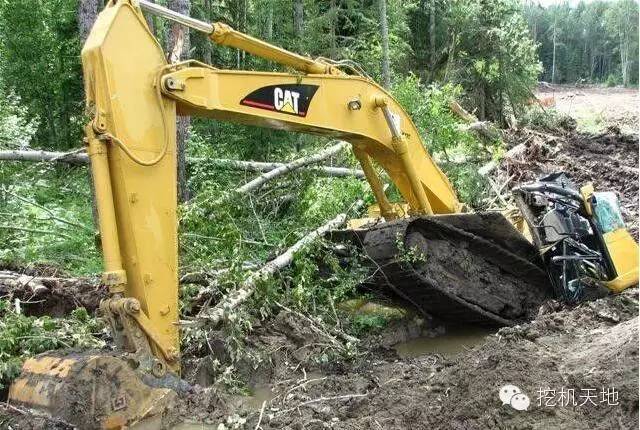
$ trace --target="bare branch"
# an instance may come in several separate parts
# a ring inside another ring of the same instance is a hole
[[[281,176],[308,165],[313,164],[328,158],[346,148],[350,145],[348,142],[340,141],[340,142],[326,149],[312,155],[300,158],[263,174],[235,190],[240,193],[246,193],[259,188],[267,182],[273,179]]]
[[[200,316],[201,321],[212,325],[216,325],[226,317],[228,313],[249,298],[254,291],[259,281],[267,278],[288,265],[292,262],[295,254],[313,241],[327,232],[340,226],[346,222],[347,218],[347,211],[339,215],[316,229],[299,240],[282,254],[267,263],[258,270],[249,275],[245,281],[236,289],[230,292],[224,297],[220,301],[213,309],[203,312]],[[354,211],[361,208],[365,202],[358,200],[353,206]]]
[[[4,225],[0,225],[0,229],[13,230],[28,232],[33,233],[46,234],[63,237],[67,239],[71,239],[71,237],[63,233],[46,230],[26,228],[17,226]]]
[[[89,160],[86,154],[79,153],[83,148],[66,153],[45,151],[21,150],[0,150],[0,161],[54,162],[59,162],[74,165],[81,165],[88,164]],[[221,168],[233,170],[240,170],[252,172],[269,172],[275,169],[283,167],[287,163],[275,162],[268,162],[250,161],[227,159],[211,159],[199,157],[187,158],[188,163],[195,163],[206,162]],[[303,166],[301,169],[309,170],[322,175],[332,177],[351,177],[364,178],[364,174],[361,170],[342,167],[324,166]]]

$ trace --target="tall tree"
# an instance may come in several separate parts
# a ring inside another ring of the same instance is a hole
[[[429,27],[429,33],[430,41],[429,45],[430,53],[430,66],[431,70],[435,70],[436,56],[436,0],[430,0]]]
[[[99,11],[99,7],[103,5],[101,0],[78,0],[78,11],[77,15],[78,23],[78,29],[81,42],[85,41],[91,29]]]
[[[558,34],[557,19],[555,19],[551,30],[552,32],[552,43],[553,47],[552,62],[552,70],[551,74],[552,76],[551,81],[554,85],[556,82],[556,74],[557,52],[557,36]]]
[[[303,0],[294,0],[293,5],[293,24],[294,34],[297,40],[301,40],[303,35],[304,17],[304,4]]]
[[[637,59],[638,31],[638,3],[633,0],[619,0],[616,4],[609,9],[605,18],[607,25],[611,32],[615,34],[617,40],[620,59],[620,68],[622,83],[625,87],[630,84],[630,80],[632,57],[635,53]]]
[[[0,3],[0,82],[2,93],[14,93],[28,110],[29,117],[37,121],[38,128],[32,143],[54,149],[76,148],[81,141],[83,103],[81,69],[79,60],[80,44],[77,18],[78,2],[69,0],[13,0]]]
[[[177,119],[177,167],[178,189],[178,197],[181,202],[187,201],[189,197],[186,172],[186,144],[189,137],[190,117],[186,116],[179,116]],[[188,58],[190,49],[190,36],[187,28],[177,23],[171,23],[167,39],[167,51],[170,63],[175,63]],[[190,11],[190,0],[169,0],[168,7],[173,10],[182,14],[189,15]]]
[[[391,80],[390,75],[389,46],[389,33],[387,11],[387,4],[386,0],[378,0],[379,12],[380,28],[382,47],[382,83],[385,88],[389,88]]]
[[[80,37],[80,41],[84,43],[97,17],[99,11],[99,7],[102,6],[102,1],[98,0],[79,0],[78,5],[78,30]],[[94,224],[94,228],[99,225],[98,215],[95,191],[95,187],[91,186],[92,204],[92,212]],[[89,168],[88,173],[93,185],[93,171]]]

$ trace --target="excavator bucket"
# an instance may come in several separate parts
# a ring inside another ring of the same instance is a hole
[[[48,353],[27,360],[24,364],[21,375],[10,387],[9,396],[9,403],[44,411],[52,416],[57,417],[81,429],[113,429],[128,428],[133,426],[137,429],[159,429],[163,413],[173,402],[176,396],[175,391],[165,388],[153,388],[145,384],[124,360],[112,355],[84,353],[58,354]]]

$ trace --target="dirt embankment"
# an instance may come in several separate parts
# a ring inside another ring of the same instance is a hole
[[[496,174],[496,181],[510,188],[520,183],[532,181],[548,174],[565,171],[578,187],[592,181],[597,191],[612,191],[617,192],[625,220],[633,236],[637,236],[638,228],[638,180],[639,176],[638,159],[639,142],[638,135],[620,133],[615,127],[602,133],[592,135],[578,133],[572,130],[555,130],[551,132],[543,132],[526,129],[512,132],[508,139],[512,147],[523,143],[525,150],[510,158],[506,158],[502,161]]]
[[[563,309],[556,303],[548,303],[531,323],[502,329],[482,343],[454,357],[431,354],[401,359],[391,350],[381,348],[370,350],[367,356],[331,367],[312,366],[305,356],[296,357],[294,352],[317,343],[314,333],[300,321],[283,317],[263,335],[256,337],[256,343],[273,352],[269,375],[256,371],[263,376],[272,394],[263,398],[266,404],[260,421],[263,429],[420,429],[553,428],[584,429],[638,428],[638,290],[634,288],[616,296],[611,296],[575,307]],[[260,402],[254,397],[227,396],[217,389],[199,389],[182,398],[177,412],[182,418],[232,423],[243,417],[245,428],[254,428],[260,416]],[[499,399],[499,389],[508,383],[519,387],[531,402],[528,410],[517,410]]]
[[[80,277],[72,278],[63,272],[49,266],[24,267],[16,265],[4,264],[0,261],[0,297],[13,303],[18,299],[22,313],[35,316],[48,315],[54,317],[62,317],[79,307],[83,307],[92,313],[97,309],[101,300],[107,296],[107,288],[100,285],[98,277]]]

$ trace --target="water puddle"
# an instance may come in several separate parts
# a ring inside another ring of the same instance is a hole
[[[414,339],[394,345],[394,348],[400,357],[405,358],[412,358],[427,354],[440,354],[446,356],[453,356],[481,342],[488,336],[496,332],[496,328],[472,327],[447,327],[445,334],[434,337],[423,337]]]
[[[173,430],[216,430],[218,426],[213,424],[195,423],[181,423],[170,429]]]
[[[272,390],[272,386],[264,384],[259,384],[251,387],[251,396],[245,397],[243,399],[243,403],[248,407],[253,409],[260,410],[262,407],[263,402],[268,402],[273,399],[276,395]]]

